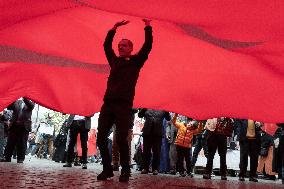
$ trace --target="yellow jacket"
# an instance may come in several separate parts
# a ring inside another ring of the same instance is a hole
[[[176,145],[188,148],[192,147],[192,139],[194,135],[199,134],[202,130],[203,129],[201,121],[200,123],[199,121],[198,126],[195,130],[193,125],[187,126],[187,124],[180,122],[176,121],[177,115],[175,115],[172,121],[174,125],[178,130],[178,131],[175,142]]]

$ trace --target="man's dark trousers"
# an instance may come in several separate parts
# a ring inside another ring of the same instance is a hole
[[[213,162],[214,156],[218,148],[218,153],[220,157],[220,173],[222,176],[226,176],[227,169],[226,162],[227,144],[227,137],[224,135],[223,135],[212,133],[212,134],[208,139],[207,143],[208,147],[208,157],[206,166],[206,170],[207,174],[211,174],[212,172],[213,166]]]
[[[17,149],[17,160],[25,160],[25,155],[27,147],[27,142],[29,134],[29,133],[25,128],[25,127],[18,125],[13,125],[8,132],[8,139],[7,144],[5,150],[5,159],[7,160],[11,160],[15,146]]]
[[[258,149],[257,140],[255,139],[246,139],[245,141],[241,141],[239,142],[240,146],[240,172],[239,177],[245,177],[246,171],[247,171],[248,161],[248,156],[250,156],[250,172],[249,176],[252,177],[256,177],[256,172],[258,164]]]
[[[207,158],[208,154],[208,150],[207,145],[205,139],[203,139],[202,134],[198,134],[196,138],[196,142],[192,157],[191,164],[191,169],[192,169],[194,168],[197,161],[198,155],[202,149],[202,148],[204,149],[204,153]],[[194,170],[192,170],[190,170],[192,171]]]
[[[153,158],[152,161],[152,170],[159,170],[160,158],[161,149],[162,137],[160,136],[149,135],[145,135],[144,137],[143,135],[143,167],[144,169],[149,170],[150,160],[151,162],[151,157],[153,157]],[[153,156],[152,156],[151,149],[153,153]]]
[[[97,141],[99,149],[101,154],[103,166],[103,171],[112,171],[111,160],[109,152],[107,139],[109,135],[109,132],[114,123],[116,124],[116,138],[119,149],[120,157],[120,163],[122,167],[122,172],[130,173],[129,156],[129,148],[127,138],[129,129],[131,128],[133,123],[132,114],[132,103],[125,102],[119,101],[105,101],[101,109],[99,118],[98,123],[98,128]]]
[[[77,137],[80,132],[80,136],[82,152],[81,162],[85,164],[86,162],[87,164],[87,153],[88,147],[87,149],[88,134],[89,130],[85,128],[85,120],[73,120],[73,121],[70,127],[70,142],[68,146],[67,157],[67,161],[68,163],[72,163],[74,159],[74,147],[77,141]]]
[[[177,169],[179,173],[183,173],[184,171],[184,159],[186,163],[186,170],[188,174],[191,170],[191,158],[190,156],[191,152],[191,148],[187,148],[182,146],[178,146],[177,144],[176,148],[177,152]]]

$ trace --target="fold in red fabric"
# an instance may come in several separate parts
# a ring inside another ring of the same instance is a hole
[[[144,23],[140,20],[146,17],[152,19],[154,41],[152,50],[147,61],[141,71],[136,88],[136,93],[134,103],[135,107],[144,107],[172,111],[198,119],[204,119],[222,116],[237,118],[245,118],[274,123],[284,121],[284,24],[284,2],[280,0],[256,0],[248,2],[242,1],[229,2],[225,0],[211,1],[202,1],[172,0],[162,1],[146,0],[142,1],[120,0],[89,0],[83,1],[52,0],[48,1],[38,0],[9,0],[0,2],[0,109],[3,109],[19,97],[25,96],[44,106],[62,112],[83,115],[90,115],[100,110],[108,76],[109,68],[102,46],[107,32],[117,21],[130,20],[129,24],[118,29],[113,43],[113,47],[116,53],[119,40],[126,37],[134,42],[134,53],[140,49],[144,39]]]

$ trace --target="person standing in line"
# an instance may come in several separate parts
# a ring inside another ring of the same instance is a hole
[[[207,142],[207,138],[204,137],[203,132],[206,130],[202,130],[199,134],[196,135],[196,140],[193,153],[191,161],[191,172],[193,175],[194,171],[195,165],[197,161],[198,157],[199,154],[202,149],[204,150],[204,154],[207,159],[208,157],[208,151]],[[201,121],[202,126],[204,127],[206,122],[207,121]]]
[[[248,156],[250,156],[250,164],[249,181],[256,182],[258,182],[257,177],[258,158],[260,150],[260,143],[261,145],[260,136],[260,128],[256,126],[255,121],[248,119],[236,119],[235,122],[235,126],[237,127],[238,137],[240,148],[240,166],[239,181],[245,181],[245,177],[247,169],[248,163]]]
[[[215,154],[218,148],[218,153],[220,157],[220,170],[221,180],[227,180],[227,166],[226,162],[227,146],[227,137],[228,137],[232,136],[233,128],[233,121],[231,118],[223,117],[222,117],[217,119],[216,127],[215,129],[208,138],[207,142],[208,146],[208,155],[206,167],[206,174],[202,175],[204,179],[211,179],[211,175],[213,167],[213,162]]]
[[[25,155],[27,147],[27,142],[29,134],[31,130],[32,120],[31,122],[32,110],[34,109],[35,103],[28,99],[24,97],[21,99],[16,101],[7,107],[8,110],[12,110],[13,112],[11,122],[11,126],[9,127],[7,143],[4,154],[5,158],[2,160],[5,162],[11,162],[11,158],[13,154],[13,152],[16,146],[17,154],[17,163],[23,163],[25,159]]]
[[[178,122],[177,119],[178,115],[176,112],[173,118],[172,122],[174,125],[178,130],[178,132],[175,141],[177,153],[177,169],[180,175],[180,176],[184,177],[186,176],[184,166],[184,160],[186,163],[186,171],[188,175],[188,176],[192,177],[193,176],[191,172],[190,151],[191,146],[192,148],[192,142],[193,136],[201,132],[202,128],[202,124],[195,120],[193,120],[186,124],[187,123]]]
[[[143,169],[140,174],[148,174],[151,158],[152,156],[152,169],[153,175],[157,175],[159,173],[160,157],[162,140],[163,132],[163,120],[165,119],[170,122],[171,118],[169,112],[159,110],[155,110],[143,108],[139,111],[138,116],[138,117],[143,118],[145,118],[145,121],[144,126],[142,130],[143,142]]]
[[[63,165],[63,167],[72,167],[72,163],[74,159],[74,147],[77,141],[77,137],[80,132],[81,147],[82,149],[82,155],[81,159],[82,165],[82,169],[87,169],[87,149],[88,151],[87,145],[88,137],[88,133],[91,127],[91,117],[75,115],[70,115],[67,121],[67,128],[70,124],[70,141],[68,147],[66,164]]]
[[[5,131],[8,126],[8,121],[9,119],[7,115],[3,110],[1,113],[0,111],[0,161],[4,159],[4,151],[6,140],[6,136],[4,135],[6,135]]]
[[[176,150],[175,137],[176,139],[178,129],[174,126],[172,122],[168,122],[167,133],[167,139],[170,145],[169,150],[170,167],[170,169],[169,173],[175,176],[177,168],[176,170],[177,155]]]

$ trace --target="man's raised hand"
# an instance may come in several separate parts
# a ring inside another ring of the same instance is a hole
[[[119,27],[127,24],[131,21],[125,20],[118,22],[114,25],[113,29],[115,30]]]
[[[149,19],[144,18],[144,19],[141,20],[145,23],[146,26],[150,26],[151,20]]]

